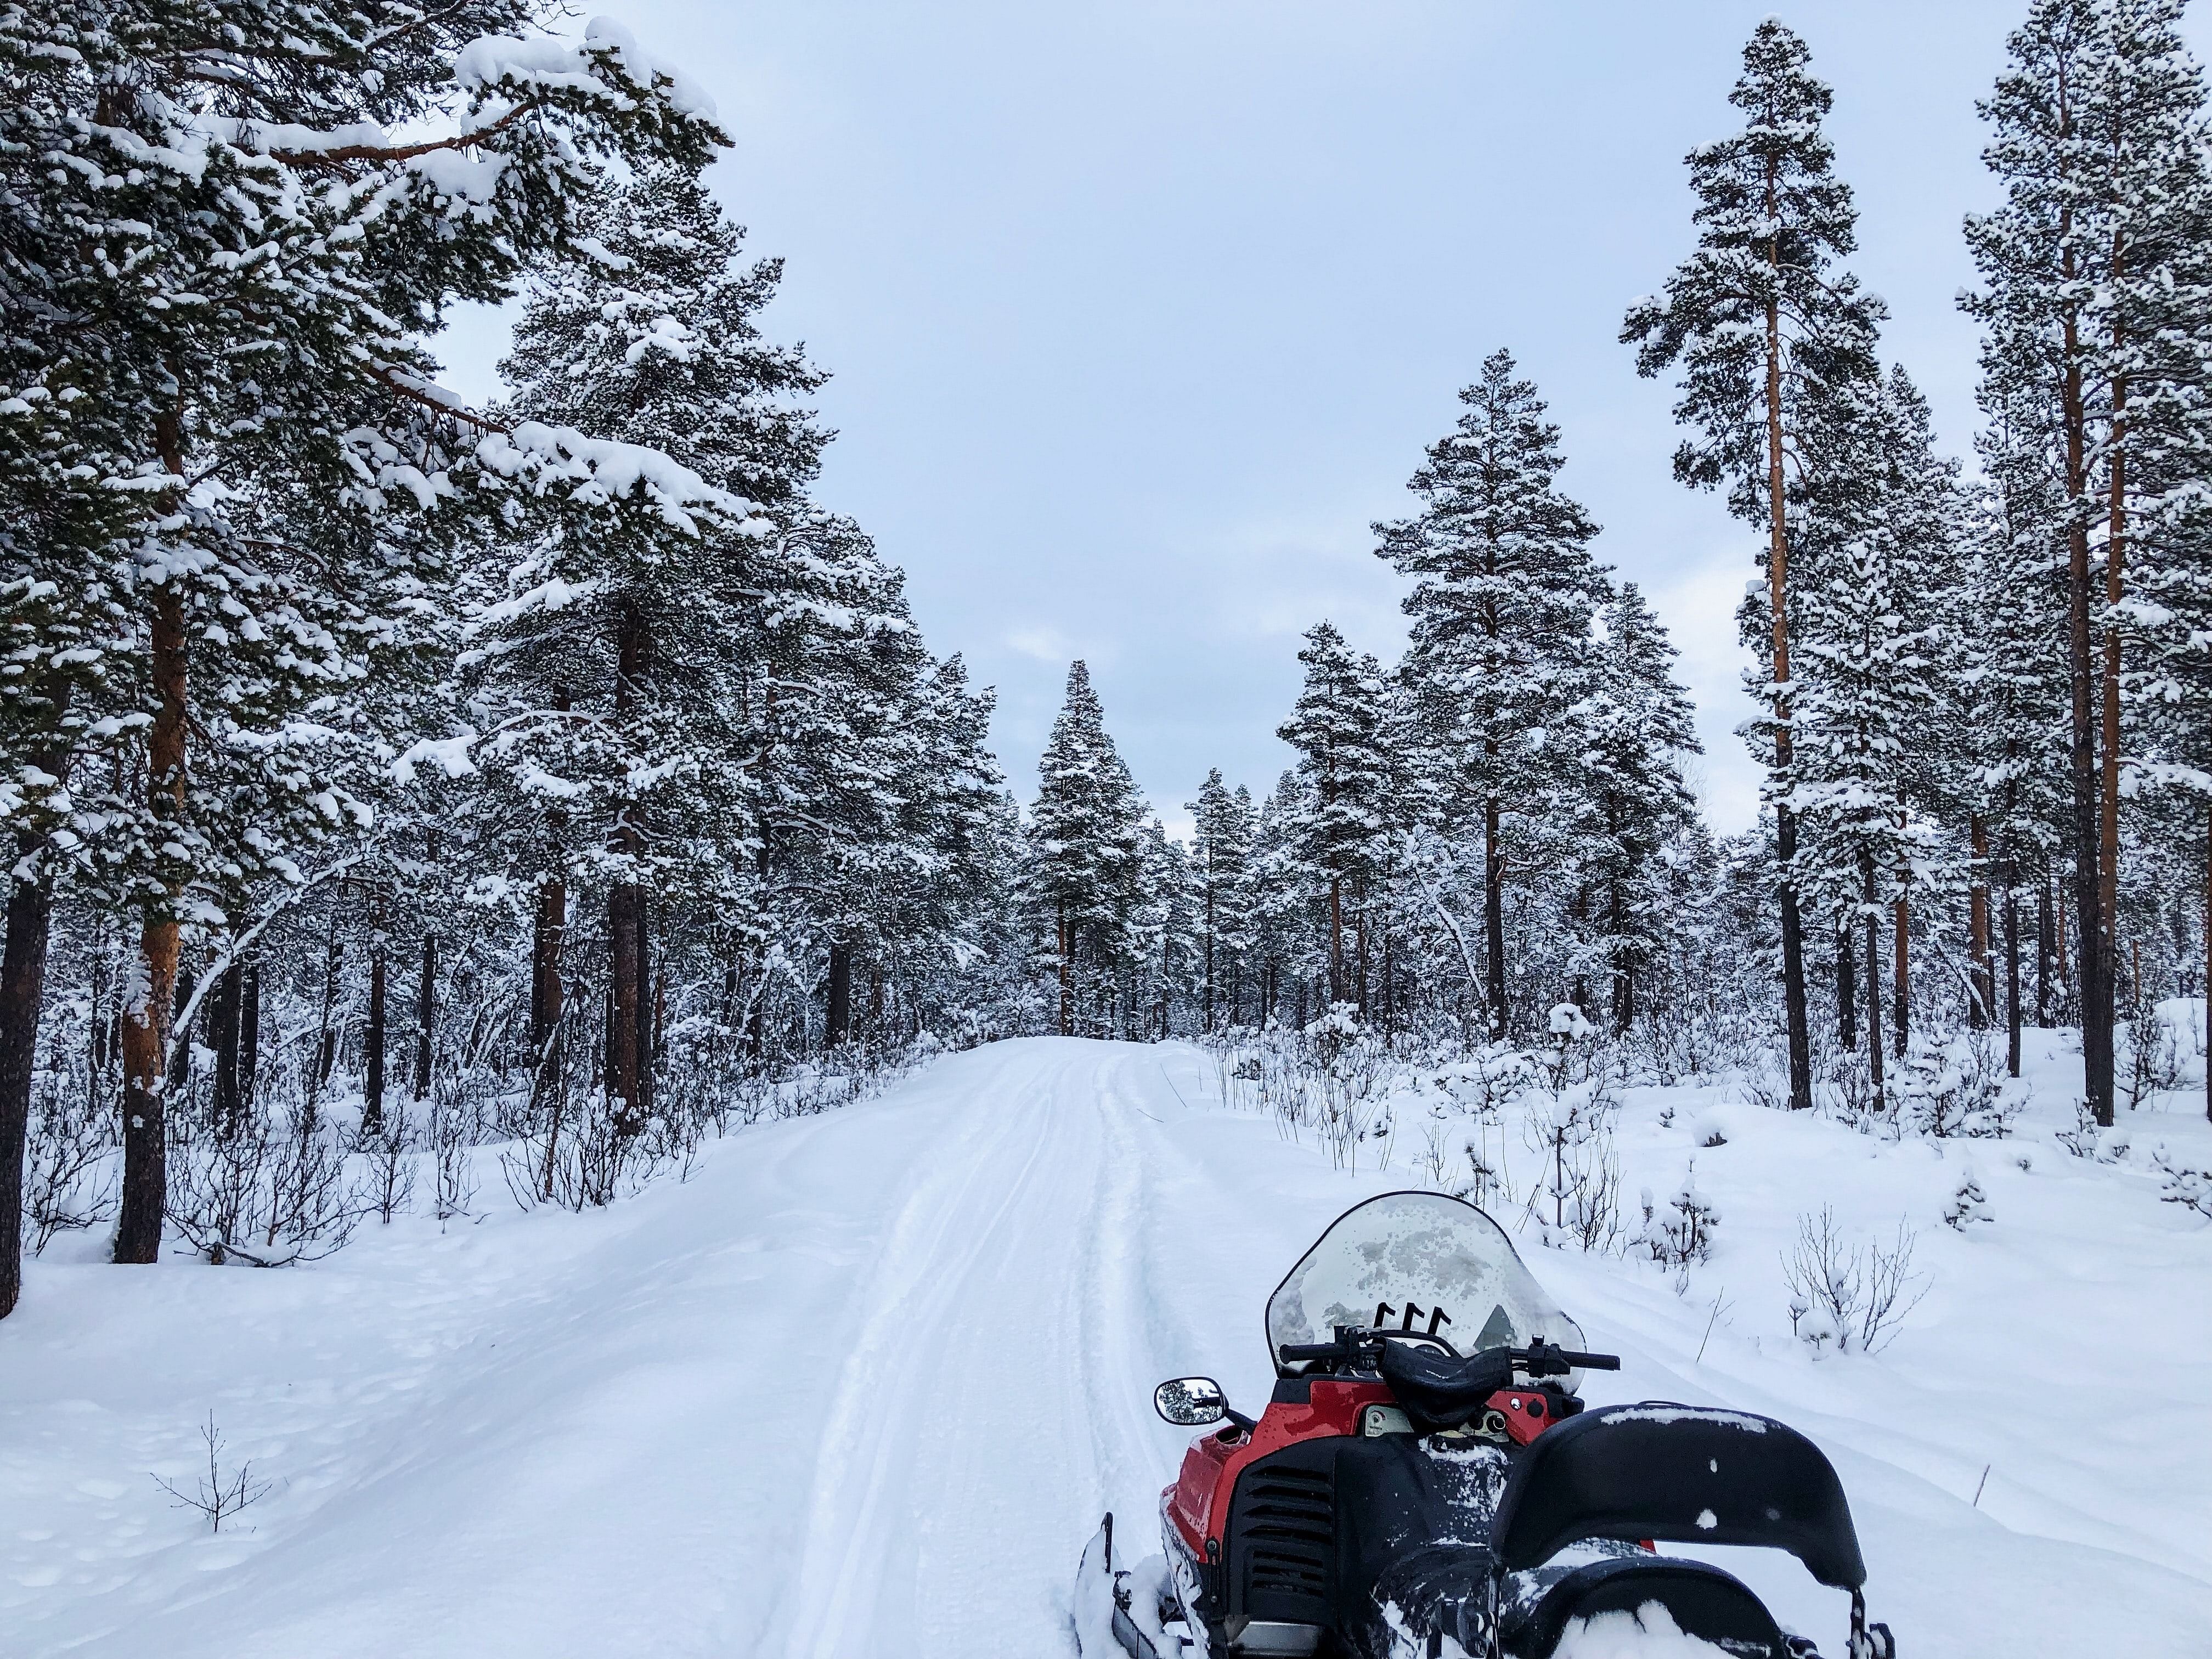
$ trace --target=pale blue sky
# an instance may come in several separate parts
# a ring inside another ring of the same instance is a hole
[[[712,176],[757,251],[786,258],[786,285],[767,322],[833,373],[819,408],[838,431],[819,490],[905,569],[927,637],[1000,689],[997,747],[1024,800],[1072,655],[1087,658],[1122,754],[1172,827],[1211,764],[1262,795],[1290,756],[1273,733],[1297,690],[1298,635],[1324,616],[1388,660],[1401,642],[1398,581],[1372,554],[1370,521],[1406,511],[1404,483],[1487,351],[1506,344],[1550,400],[1570,462],[1563,482],[1605,526],[1599,554],[1647,590],[1674,635],[1707,750],[1699,780],[1716,825],[1740,829],[1754,813],[1756,778],[1732,729],[1745,714],[1730,611],[1752,570],[1753,540],[1711,499],[1674,484],[1669,388],[1636,379],[1619,319],[1692,246],[1682,154],[1729,129],[1737,52],[1769,3],[1485,3],[1483,0],[656,0],[606,9],[709,88],[738,143]],[[1863,210],[1859,270],[1893,311],[1886,342],[1930,393],[1946,447],[1963,453],[1972,436],[1974,333],[1953,301],[1971,276],[1958,222],[1990,198],[1975,112],[2026,0],[1829,0],[1784,11],[1838,93],[1831,131]],[[456,329],[448,377],[464,391],[488,390],[501,330],[482,315]]]

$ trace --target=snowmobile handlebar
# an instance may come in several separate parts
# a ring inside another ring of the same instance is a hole
[[[1441,1339],[1358,1327],[1338,1327],[1334,1340],[1328,1343],[1279,1345],[1278,1353],[1284,1364],[1329,1360],[1363,1370],[1372,1369],[1382,1343],[1392,1339],[1420,1340],[1454,1352]],[[1565,1375],[1572,1370],[1619,1370],[1621,1363],[1618,1356],[1571,1351],[1547,1343],[1540,1336],[1527,1348],[1507,1349],[1515,1371],[1534,1377]]]

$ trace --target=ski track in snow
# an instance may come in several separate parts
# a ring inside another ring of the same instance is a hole
[[[82,1239],[33,1264],[24,1308],[0,1328],[0,1652],[176,1659],[505,1658],[860,1659],[1071,1655],[1070,1592],[1078,1552],[1109,1506],[1125,1555],[1153,1549],[1157,1496],[1186,1439],[1151,1414],[1155,1381],[1206,1371],[1255,1410],[1271,1376],[1260,1328],[1266,1294],[1323,1224],[1360,1196],[1413,1182],[1403,1166],[1347,1175],[1261,1117],[1219,1107],[1213,1060],[1191,1048],[1030,1039],[949,1057],[876,1102],[740,1133],[713,1148],[696,1175],[594,1215],[515,1214],[487,1164],[481,1225],[370,1227],[339,1257],[298,1273],[105,1267]],[[1723,1214],[1720,1253],[1679,1299],[1651,1267],[1522,1247],[1534,1271],[1626,1369],[1585,1382],[1593,1402],[1648,1397],[1770,1413],[1805,1428],[1839,1464],[1871,1562],[1870,1602],[1910,1655],[2212,1652],[2212,1243],[2132,1174],[2071,1167],[2045,1144],[2033,1175],[1981,1158],[1998,1223],[1980,1239],[1923,1238],[1936,1289],[1897,1346],[1879,1358],[1812,1362],[1786,1337],[1773,1256],[1796,1211],[1826,1201],[1872,1227],[1908,1199],[1930,1219],[1959,1171],[1939,1153],[1871,1148],[1832,1127],[1721,1104],[1730,1146],[1694,1154]],[[208,1411],[272,1491],[219,1538],[168,1507],[147,1475],[187,1476]],[[1796,1626],[1837,1648],[1843,1605],[1784,1559],[1716,1551]],[[1620,1141],[1630,1182],[1694,1145],[1632,1095]]]

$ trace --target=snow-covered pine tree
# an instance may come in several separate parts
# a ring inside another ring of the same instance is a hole
[[[1200,960],[1200,1026],[1209,1035],[1217,1029],[1217,1008],[1236,1022],[1242,951],[1248,931],[1249,869],[1252,851],[1253,811],[1248,790],[1229,791],[1218,769],[1212,769],[1194,800],[1187,806],[1194,823],[1190,854]]]
[[[1058,1029],[1063,1036],[1096,1029],[1113,1031],[1129,1012],[1115,999],[1120,975],[1129,960],[1133,921],[1140,899],[1143,803],[1104,724],[1103,709],[1084,661],[1071,664],[1064,704],[1040,761],[1040,790],[1030,811],[1029,866],[1024,883],[1036,914],[1050,935],[1042,956],[1057,979]]]
[[[540,908],[562,908],[577,881],[605,896],[609,987],[605,1089],[616,1122],[628,1132],[642,1127],[651,1081],[652,894],[670,905],[736,909],[748,866],[761,852],[760,741],[779,690],[769,662],[766,611],[791,599],[768,566],[805,562],[804,553],[776,559],[765,521],[698,526],[658,514],[609,515],[598,501],[576,498],[548,515],[518,565],[496,546],[505,590],[481,615],[478,702],[485,720],[484,763],[525,817],[550,814],[545,825],[509,834]],[[779,266],[740,260],[740,234],[690,170],[653,167],[604,199],[589,218],[592,258],[555,273],[533,291],[503,367],[516,418],[555,428],[620,432],[689,467],[720,490],[774,511],[794,501],[813,473],[825,435],[790,400],[821,380],[797,352],[763,343],[754,316],[774,293]],[[541,958],[537,972],[556,1002],[558,965]],[[565,928],[547,920],[538,930],[549,950]]]
[[[1306,669],[1301,693],[1278,735],[1300,752],[1299,769],[1308,784],[1307,813],[1297,831],[1304,859],[1327,894],[1328,997],[1332,1003],[1354,1003],[1365,1014],[1369,980],[1369,901],[1387,856],[1387,838],[1393,807],[1392,767],[1384,745],[1388,689],[1379,664],[1371,654],[1353,652],[1334,625],[1325,621],[1309,629],[1298,659]],[[1348,963],[1345,946],[1347,919],[1354,934],[1353,955]]]
[[[1942,634],[1923,599],[1929,559],[1942,556],[1942,520],[1925,520],[1942,502],[1924,499],[1926,429],[1907,383],[1873,381],[1829,387],[1826,413],[1809,428],[1816,441],[1806,452],[1808,507],[1801,521],[1792,633],[1797,653],[1793,709],[1795,757],[1786,806],[1801,827],[1792,877],[1802,902],[1841,932],[1863,932],[1871,1075],[1878,1097],[1881,1087],[1880,942],[1885,922],[1891,925],[1898,1023],[1905,1018],[1906,897],[1932,862],[1932,832],[1915,796],[1929,760],[1926,735],[1943,710]]]
[[[1583,507],[1557,489],[1560,437],[1532,382],[1517,378],[1513,356],[1501,349],[1483,362],[1480,379],[1459,393],[1466,411],[1408,484],[1423,503],[1415,517],[1376,527],[1382,556],[1417,581],[1403,605],[1412,622],[1410,645],[1398,673],[1407,702],[1408,812],[1451,838],[1478,837],[1483,876],[1484,991],[1492,1031],[1503,1035],[1508,1024],[1505,907],[1509,861],[1529,865],[1576,750],[1572,742],[1547,743],[1589,690],[1593,623],[1606,584],[1589,550],[1598,528]]]
[[[2022,895],[2033,891],[2036,923],[2035,1024],[2046,1024],[2054,1014],[2051,889],[2062,859],[2067,712],[2065,546],[2047,445],[2033,427],[2039,410],[2017,400],[1993,402],[1984,395],[1984,430],[1977,439],[1983,477],[1962,494],[1961,558],[1941,599],[1951,645],[1961,793],[1982,830],[1996,915],[1985,925],[1997,936],[1992,952],[2002,970],[1996,991],[2008,1027],[2008,1068],[2017,1076],[2023,1024]]]
[[[1679,368],[1682,393],[1675,417],[1695,434],[1676,452],[1674,473],[1686,485],[1725,489],[1732,512],[1765,532],[1767,700],[1775,714],[1764,738],[1776,823],[1783,977],[1791,1104],[1809,1109],[1811,1065],[1801,917],[1793,878],[1798,829],[1789,800],[1793,751],[1790,614],[1791,457],[1806,444],[1805,427],[1825,387],[1871,374],[1874,337],[1882,307],[1834,264],[1854,248],[1856,212],[1850,188],[1834,174],[1832,149],[1820,126],[1833,102],[1830,88],[1811,74],[1806,44],[1778,20],[1767,19],[1752,34],[1730,100],[1747,118],[1742,130],[1688,155],[1698,250],[1670,275],[1662,296],[1638,301],[1626,314],[1621,337],[1638,346],[1638,373],[1652,377]]]
[[[1626,583],[1605,604],[1590,692],[1575,713],[1573,726],[1581,747],[1576,833],[1586,878],[1596,897],[1598,962],[1609,985],[1612,1020],[1616,1031],[1626,1032],[1638,1013],[1638,984],[1665,948],[1671,908],[1661,854],[1696,817],[1695,803],[1681,773],[1681,757],[1699,752],[1690,698],[1673,676],[1674,648],[1635,583]]]
[[[1316,872],[1305,856],[1304,828],[1315,815],[1311,786],[1300,769],[1282,772],[1270,797],[1261,805],[1255,821],[1250,870],[1252,949],[1257,971],[1258,1023],[1263,1026],[1287,1017],[1302,1025],[1309,1014],[1307,988],[1327,963],[1326,932],[1314,924],[1322,903],[1316,888]]]
[[[10,13],[0,49],[38,74],[12,84],[4,149],[10,190],[55,258],[23,269],[58,347],[9,388],[89,400],[101,430],[75,463],[135,507],[125,550],[66,573],[102,630],[98,668],[119,711],[75,727],[51,791],[90,775],[143,782],[76,799],[88,857],[141,920],[136,1002],[125,1024],[125,1169],[115,1258],[148,1262],[159,1249],[167,1188],[163,1101],[171,1005],[185,930],[235,934],[240,882],[291,878],[287,849],[338,830],[354,811],[346,782],[361,757],[317,722],[333,689],[359,680],[372,651],[407,627],[396,590],[434,591],[389,511],[449,499],[467,465],[565,488],[595,480],[602,459],[550,433],[491,434],[428,385],[425,340],[453,299],[500,300],[522,270],[563,257],[574,241],[574,210],[610,156],[667,154],[697,163],[722,139],[703,100],[612,26],[595,25],[582,42],[521,39],[536,14],[514,0],[468,0],[435,13],[376,3],[342,14],[284,0],[255,8],[128,5]]]
[[[2099,1124],[2112,1122],[2115,935],[2124,768],[2123,645],[2133,624],[2129,584],[2198,556],[2185,538],[2162,546],[2162,526],[2182,491],[2199,489],[2207,451],[2195,416],[2212,351],[2212,322],[2205,310],[2212,197],[2206,161],[2203,78],[2178,33],[2183,0],[2038,0],[2008,41],[2008,63],[1981,111],[1993,131],[1984,157],[2005,189],[2002,206],[1967,221],[1967,238],[1983,285],[1965,303],[1983,326],[1985,397],[2035,405],[2057,478],[2067,562],[2072,842],[2086,1096]]]

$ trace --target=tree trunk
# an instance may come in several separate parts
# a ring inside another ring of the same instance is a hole
[[[1995,978],[1988,889],[1989,849],[1985,819],[1978,813],[1970,815],[1970,843],[1973,868],[1969,887],[1969,946],[1971,957],[1969,1024],[1972,1030],[1986,1029],[1996,1012]]]
[[[1626,937],[1626,892],[1622,884],[1614,881],[1609,890],[1608,925],[1614,945],[1613,964],[1613,1022],[1616,1035],[1626,1035],[1637,1014],[1635,975],[1638,964],[1633,952],[1621,948],[1619,942]]]
[[[1214,1029],[1214,948],[1216,925],[1216,903],[1215,882],[1209,855],[1209,866],[1205,888],[1203,960],[1202,1018],[1205,1031],[1210,1036]]]
[[[236,1133],[241,1115],[242,1092],[240,1081],[240,1048],[243,1008],[243,966],[235,957],[222,969],[212,1000],[211,1019],[216,1058],[212,1105],[218,1133],[226,1138]]]
[[[2122,374],[2111,381],[2107,456],[2109,492],[2104,594],[2106,608],[2100,690],[2099,889],[2100,1001],[2093,1017],[2103,1025],[2106,1069],[2113,1066],[2117,949],[2119,799],[2121,754],[2121,635],[2112,615],[2125,598],[2124,574],[2129,386]],[[2116,356],[2124,343],[2122,325],[2115,318],[2112,341]],[[2116,247],[2110,269],[2116,287],[2122,276],[2120,253]],[[2107,1083],[2104,1122],[2109,1120],[2114,1089]],[[2087,1030],[2093,1015],[2084,1011],[2085,1064],[2087,1052]],[[2130,986],[2131,995],[2140,997],[2140,986]]]
[[[240,1035],[239,1084],[241,1104],[250,1110],[253,1105],[257,1091],[261,1012],[261,974],[258,951],[251,951],[244,960]]]
[[[412,1097],[420,1102],[430,1094],[434,1054],[434,1034],[436,1013],[437,942],[435,933],[426,929],[422,942],[422,955],[416,1006],[416,1024]]]
[[[1765,305],[1765,393],[1770,626],[1774,688],[1776,778],[1785,789],[1794,758],[1790,713],[1788,599],[1788,546],[1783,415],[1783,370],[1779,302],[1770,296]],[[1796,837],[1794,811],[1779,800],[1776,811],[1778,884],[1790,1105],[1793,1109],[1811,1109],[1810,1046],[1801,920],[1793,871]],[[1771,157],[1765,164],[1765,206],[1770,221],[1779,217],[1776,163]],[[1768,238],[1767,254],[1771,271],[1780,271],[1778,238]]]
[[[2051,1025],[2050,989],[2053,975],[2054,921],[2051,878],[2039,879],[2037,899],[2037,940],[2035,1026],[2045,1030]]]
[[[1893,1018],[1894,1028],[1893,1035],[1893,1051],[1900,1060],[1906,1055],[1910,1025],[1910,986],[1909,899],[1901,892],[1893,902],[1894,930],[1893,972],[1894,992]]]
[[[1869,1070],[1875,1109],[1877,1113],[1886,1110],[1885,1068],[1881,1026],[1881,1000],[1879,913],[1876,908],[1870,905],[1866,913],[1865,927],[1867,990],[1866,1003]]]
[[[387,1031],[388,951],[386,937],[387,899],[381,882],[372,884],[369,895],[371,934],[368,1004],[365,1034],[364,1090],[362,1129],[366,1134],[382,1131],[386,1073],[386,1048]]]
[[[1066,904],[1063,897],[1057,905],[1057,948],[1059,995],[1059,1031],[1062,1036],[1073,1036],[1072,941]]]
[[[605,1040],[605,1088],[617,1133],[629,1135],[642,1127],[640,1053],[638,1037],[641,1012],[641,895],[636,883],[616,882],[609,894],[610,986]]]
[[[1340,876],[1332,874],[1329,890],[1330,952],[1328,969],[1328,999],[1332,1006],[1343,1000],[1344,969],[1343,930],[1341,894],[1342,883]]]
[[[2014,886],[2008,881],[2003,893],[2002,925],[2006,964],[2006,1000],[2008,1074],[2014,1079],[2021,1075],[2022,1023],[2021,963],[2019,939],[2017,893]]]
[[[2077,515],[2068,529],[2068,653],[2071,716],[2069,749],[2079,967],[2075,981],[2082,1040],[2085,1097],[2099,1126],[2113,1123],[2112,1010],[2108,985],[2107,930],[2103,913],[2101,791],[2093,702],[2098,673],[2093,659],[2091,562],[2087,522]],[[2076,502],[2087,493],[2087,418],[2081,381],[2081,352],[2077,317],[2068,314],[2061,332],[2064,367],[2061,393],[2068,497]],[[2062,215],[2063,275],[2069,284],[2079,278],[2069,210]]]
[[[851,1020],[851,948],[849,943],[833,941],[830,945],[826,1023],[826,1042],[832,1048],[843,1044],[848,1039]]]
[[[1856,969],[1854,959],[1856,950],[1848,918],[1839,927],[1836,945],[1836,988],[1839,1042],[1845,1052],[1854,1052],[1856,1047]]]
[[[15,837],[16,870],[31,872],[31,880],[10,878],[7,905],[4,956],[0,956],[0,1319],[16,1306],[21,1290],[23,1185],[29,1109],[35,1066],[35,1050],[49,942],[52,894],[51,877],[40,854],[43,838],[26,833]]]
[[[1488,1004],[1490,1034],[1493,1041],[1504,1039],[1507,1030],[1507,1006],[1503,918],[1504,864],[1501,844],[1500,801],[1494,794],[1485,801],[1485,874],[1484,913],[1486,943],[1486,993]]]
[[[556,876],[542,881],[538,889],[532,944],[532,975],[530,1026],[534,1103],[540,1100],[559,1073],[557,1054],[563,1004],[562,957],[565,932],[567,890],[565,882]]]
[[[147,907],[142,925],[137,1006],[127,1013],[124,1025],[125,1098],[123,1121],[123,1174],[113,1259],[118,1263],[149,1264],[157,1260],[165,1217],[167,1193],[165,1095],[169,1029],[179,954],[179,926],[164,897]],[[149,635],[151,683],[158,704],[148,740],[148,802],[157,821],[181,818],[185,798],[188,699],[188,649],[183,596],[173,579],[156,590]],[[183,468],[179,434],[172,416],[157,422],[164,465],[181,477]]]

